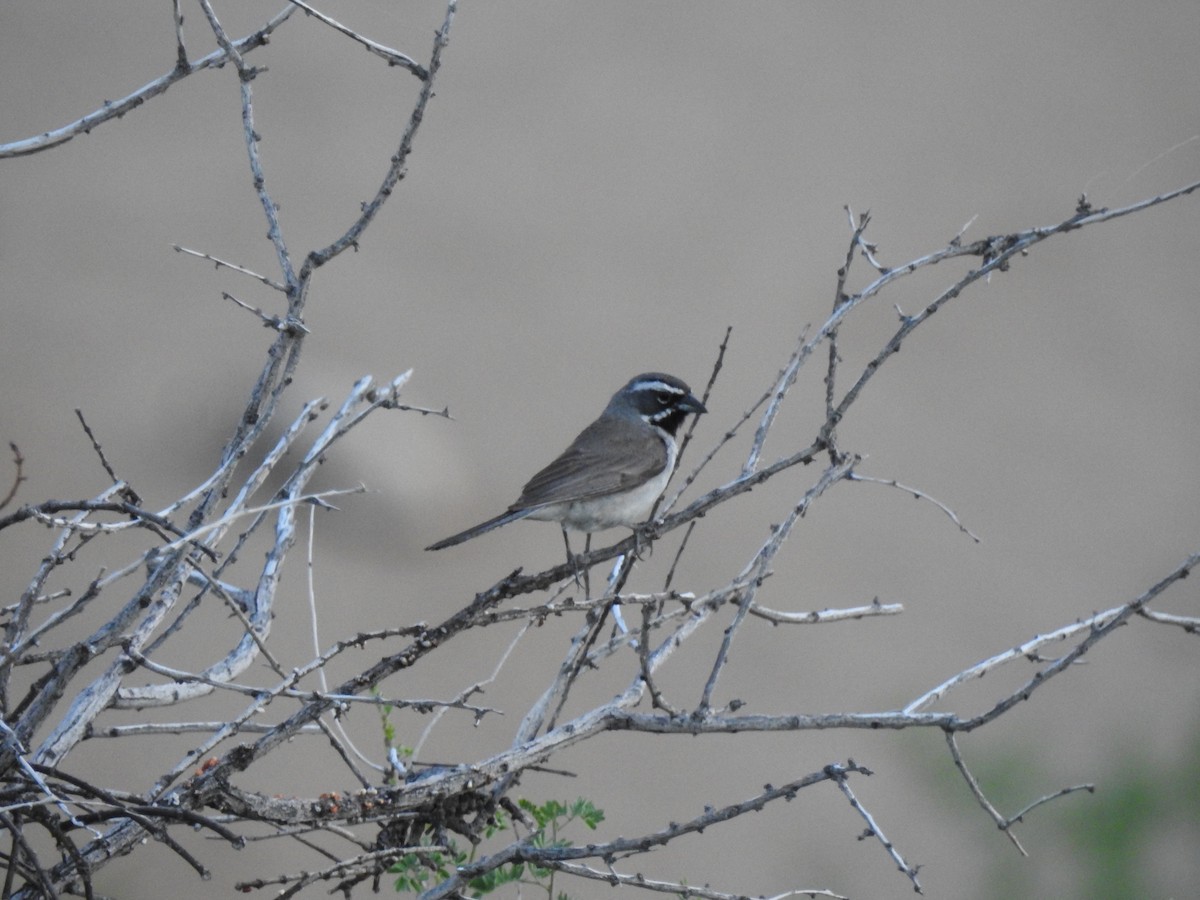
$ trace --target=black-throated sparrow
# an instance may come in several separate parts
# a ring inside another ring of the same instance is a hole
[[[646,519],[664,490],[675,466],[678,447],[675,435],[688,414],[708,411],[682,380],[663,373],[645,373],[632,379],[614,395],[598,419],[583,430],[559,457],[531,478],[518,500],[504,513],[467,530],[430,545],[426,550],[437,550],[460,543],[521,518],[559,522],[565,533],[568,528],[589,533],[617,526],[633,527]]]

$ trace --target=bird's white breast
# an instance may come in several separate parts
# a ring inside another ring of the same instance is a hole
[[[632,491],[595,498],[550,505],[531,513],[528,518],[546,521],[559,521],[566,528],[587,532],[592,532],[620,526],[631,528],[647,520],[655,503],[665,490],[674,468],[677,451],[675,440],[665,440],[667,451],[667,460],[662,472]]]

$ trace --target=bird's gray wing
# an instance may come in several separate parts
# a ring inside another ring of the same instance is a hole
[[[598,497],[634,489],[659,474],[667,463],[667,449],[661,438],[641,422],[615,418],[602,418],[586,428],[560,456],[532,477],[523,490],[521,497],[510,509],[516,509]]]

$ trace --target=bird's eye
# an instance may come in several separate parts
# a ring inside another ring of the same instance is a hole
[[[673,394],[665,391],[659,391],[656,398],[661,406],[665,407],[669,406],[673,403],[675,398]]]

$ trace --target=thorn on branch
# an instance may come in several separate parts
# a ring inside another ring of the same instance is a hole
[[[27,479],[23,474],[23,468],[24,458],[15,442],[10,442],[9,446],[13,454],[13,459],[15,471],[14,477],[9,490],[5,496],[0,501],[0,509],[2,509],[10,503],[15,497],[19,489],[20,484]]]
[[[98,441],[80,409],[76,408],[75,413],[101,462],[103,467],[114,484],[120,484],[121,482],[106,457]],[[126,485],[124,492],[132,504],[140,504],[141,499],[134,490]]]

